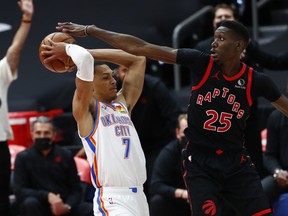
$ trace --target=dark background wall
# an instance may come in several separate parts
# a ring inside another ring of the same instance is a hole
[[[38,50],[41,40],[50,33],[56,31],[55,27],[58,21],[70,21],[83,24],[94,24],[107,29],[133,34],[154,43],[171,46],[171,37],[173,29],[176,24],[197,10],[202,5],[196,1],[182,0],[173,1],[155,0],[136,1],[134,0],[107,0],[103,1],[91,0],[58,0],[40,1],[34,0],[35,12],[33,19],[32,28],[23,52],[19,69],[19,77],[12,85],[9,92],[9,101],[10,111],[25,110],[35,107],[40,110],[70,106],[74,87],[74,74],[54,74],[45,69],[41,64],[38,57]],[[20,23],[22,15],[17,4],[17,0],[10,0],[5,2],[5,6],[0,8],[1,17],[0,22],[11,24],[13,29],[0,33],[0,57],[4,56]],[[107,47],[107,45],[93,38],[77,38],[79,44],[87,48],[102,48]]]

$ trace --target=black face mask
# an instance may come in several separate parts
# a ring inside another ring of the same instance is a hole
[[[189,140],[185,137],[187,136],[182,136],[184,137],[181,137],[179,142],[182,148],[185,148],[188,141]]]
[[[39,150],[41,151],[51,149],[53,147],[52,140],[49,138],[36,138],[34,142],[35,147]]]

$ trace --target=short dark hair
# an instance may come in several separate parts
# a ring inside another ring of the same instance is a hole
[[[56,130],[54,123],[52,119],[46,116],[40,116],[36,118],[36,120],[31,123],[30,130],[33,131],[34,129],[35,124],[38,123],[48,123],[52,125],[53,129],[53,131],[57,131]]]
[[[245,41],[246,45],[249,43],[250,35],[248,29],[241,23],[236,21],[226,20],[220,23],[219,27],[222,26],[230,29],[243,39]]]

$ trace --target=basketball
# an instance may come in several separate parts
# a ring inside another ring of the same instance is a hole
[[[52,61],[48,63],[44,63],[45,56],[41,55],[40,56],[41,51],[46,50],[41,46],[44,45],[51,45],[51,43],[47,40],[50,39],[55,42],[62,42],[76,44],[76,40],[71,36],[68,34],[60,32],[55,32],[46,36],[42,41],[39,48],[39,57],[42,64],[50,71],[60,73],[67,72],[67,70],[65,67],[65,63],[60,60],[57,59]],[[69,66],[70,67],[74,66],[74,62],[72,61],[71,57],[68,56],[67,63]]]

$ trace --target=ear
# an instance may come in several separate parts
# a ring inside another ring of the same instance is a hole
[[[243,52],[243,51],[245,48],[245,44],[243,40],[237,40],[235,44],[236,50],[239,52]]]

